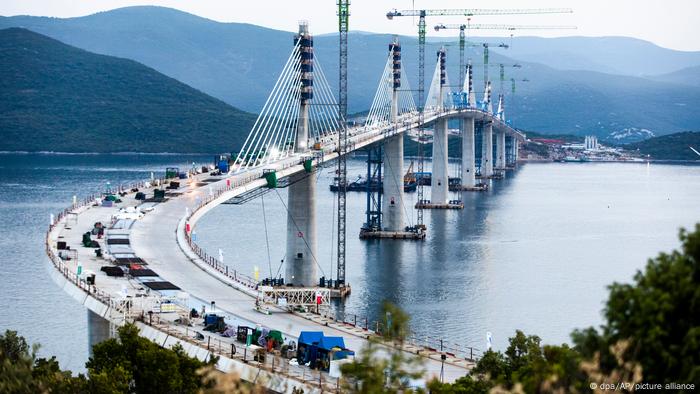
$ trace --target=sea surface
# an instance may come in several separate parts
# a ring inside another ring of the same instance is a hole
[[[376,320],[382,300],[393,301],[410,314],[412,329],[418,338],[443,340],[462,347],[486,348],[486,332],[491,332],[495,349],[504,349],[516,329],[540,336],[545,343],[567,342],[572,329],[599,325],[602,321],[601,311],[607,298],[607,286],[614,281],[630,281],[637,270],[643,268],[648,258],[679,246],[678,230],[700,222],[700,166],[687,165],[612,163],[529,163],[508,174],[506,179],[493,181],[489,192],[463,192],[464,211],[426,210],[424,220],[429,234],[424,242],[400,240],[365,241],[358,239],[359,230],[365,220],[366,199],[364,193],[348,193],[347,276],[353,293],[340,308],[351,321]],[[227,262],[252,275],[257,266],[261,277],[284,275],[286,220],[286,189],[277,189],[264,195],[265,210],[260,199],[241,205],[221,205],[205,216],[196,227],[199,243],[216,256],[221,248]],[[335,217],[335,195],[328,190],[335,171],[330,168],[319,174],[317,183],[318,251],[316,256],[321,274],[335,277]],[[366,167],[360,159],[349,162],[350,178],[364,173]],[[415,224],[415,193],[409,193],[405,209],[411,222]]]
[[[644,266],[647,258],[678,247],[677,230],[700,221],[700,166],[655,164],[573,163],[527,164],[494,183],[489,193],[464,193],[464,211],[426,211],[427,239],[423,241],[360,241],[357,235],[364,220],[365,196],[361,193],[349,193],[347,277],[353,293],[338,310],[362,318],[376,319],[381,300],[392,300],[411,314],[411,324],[415,334],[484,349],[487,331],[492,333],[495,348],[503,349],[516,329],[540,336],[546,344],[567,341],[572,329],[601,324],[601,310],[607,295],[606,286],[615,281],[630,281],[635,272]],[[49,276],[50,265],[42,247],[50,215],[70,204],[73,194],[82,197],[118,183],[148,178],[151,172],[162,173],[167,166],[189,167],[192,162],[209,163],[209,156],[0,154],[0,290],[0,330],[15,329],[33,343],[41,343],[40,356],[56,355],[63,367],[82,372],[88,356],[88,320],[86,310],[56,286]],[[198,242],[216,256],[221,247],[227,263],[252,274],[257,265],[262,277],[284,272],[286,217],[286,189],[278,189],[244,205],[221,205],[205,216],[196,227]],[[336,268],[330,257],[335,255],[335,196],[328,190],[334,171],[330,168],[318,173],[318,270],[329,278]],[[350,178],[364,173],[364,165],[360,158],[349,161]],[[412,193],[405,208],[411,221],[415,221]]]

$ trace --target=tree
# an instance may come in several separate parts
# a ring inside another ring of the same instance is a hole
[[[518,330],[514,337],[509,338],[509,346],[504,353],[489,350],[483,356],[468,376],[459,379],[452,384],[440,384],[436,382],[431,382],[429,387],[432,393],[450,394],[457,393],[488,393],[493,390],[511,392],[578,392],[585,391],[588,384],[585,375],[579,368],[580,356],[576,351],[567,345],[555,346],[542,346],[540,338],[536,336],[529,336]]]
[[[47,392],[58,393],[88,393],[87,386],[87,381],[83,375],[73,377],[69,371],[61,371],[58,363],[54,357],[47,359],[35,357],[38,345],[33,346],[31,352],[29,346],[24,338],[18,335],[16,331],[7,330],[4,335],[0,335],[0,393],[43,393]]]
[[[391,342],[398,346],[382,346],[382,342],[378,338],[370,337],[368,343],[362,350],[360,356],[350,363],[341,366],[343,392],[368,394],[373,393],[399,393],[421,392],[419,389],[415,390],[411,387],[412,381],[422,378],[424,373],[422,369],[420,358],[409,355],[400,349],[404,341],[409,336],[409,316],[397,306],[385,301],[382,306],[382,325],[381,336],[384,341]]]
[[[644,272],[638,271],[632,284],[612,283],[605,311],[605,322],[599,331],[592,327],[572,332],[573,349],[566,344],[559,346],[540,345],[540,338],[517,331],[505,353],[487,351],[469,375],[451,384],[430,383],[429,387],[433,393],[482,393],[495,392],[584,393],[594,391],[589,383],[670,383],[695,384],[691,387],[680,387],[679,392],[690,392],[700,386],[700,286],[700,223],[693,232],[680,231],[681,250],[667,254],[663,253],[647,262]]]
[[[664,383],[694,383],[696,388],[700,385],[700,224],[696,224],[694,232],[680,231],[681,249],[668,254],[664,253],[648,261],[644,272],[638,271],[632,284],[613,283],[610,287],[610,295],[605,308],[606,323],[601,328],[601,333],[592,328],[574,332],[572,336],[578,350],[589,359],[598,354],[603,371],[609,372],[616,366],[616,355],[611,351],[617,343],[624,341],[628,343],[622,356],[624,360],[638,363],[641,367],[645,382]]]
[[[207,367],[212,367],[217,361],[216,357],[204,363],[187,355],[182,347],[177,345],[170,349],[166,349],[138,335],[138,328],[132,324],[119,328],[119,337],[107,340],[93,347],[93,355],[87,363],[88,377],[81,374],[74,377],[70,371],[62,371],[55,357],[48,359],[35,357],[38,346],[34,346],[31,352],[26,340],[14,331],[6,331],[4,335],[0,335],[0,393],[36,393],[105,394],[162,392],[173,393],[196,393],[214,383],[205,383],[204,378],[200,371]]]
[[[91,380],[101,381],[101,390],[106,393],[131,391],[137,393],[167,392],[172,393],[195,393],[204,386],[201,376],[196,372],[206,366],[215,364],[217,360],[214,358],[205,363],[186,355],[182,347],[176,345],[171,349],[163,348],[151,341],[138,335],[138,328],[133,325],[125,325],[118,330],[118,338],[112,338],[93,346],[93,355],[86,364]]]

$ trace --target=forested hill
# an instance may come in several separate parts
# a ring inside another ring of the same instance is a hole
[[[700,160],[700,156],[691,149],[691,147],[700,152],[700,132],[691,132],[689,131],[651,138],[637,143],[625,145],[624,149],[636,150],[645,155],[649,155],[652,159],[663,160]]]
[[[520,128],[551,134],[597,135],[601,141],[619,143],[635,142],[628,139],[612,138],[632,129],[647,130],[657,135],[700,129],[700,112],[691,110],[700,100],[700,86],[692,83],[700,70],[700,52],[682,52],[659,47],[649,42],[626,37],[573,37],[551,38],[523,37],[483,37],[484,41],[513,44],[507,49],[492,47],[490,58],[491,65],[506,64],[502,85],[498,68],[492,68],[490,77],[494,85],[494,98],[503,90],[506,95],[506,117]],[[296,21],[288,20],[288,32],[242,23],[222,23],[170,8],[147,6],[133,6],[72,18],[59,18],[28,16],[0,17],[0,27],[23,27],[95,53],[132,59],[245,111],[260,112],[292,48]],[[348,109],[351,113],[369,110],[386,61],[387,45],[394,39],[393,35],[350,31],[348,41]],[[334,93],[338,84],[338,34],[318,34],[314,40],[315,71],[323,70]],[[450,37],[429,37],[426,46],[426,82],[429,86],[437,50],[444,45],[448,46],[447,66],[448,79],[456,84],[459,65],[457,35]],[[408,78],[407,89],[416,89],[418,73],[417,38],[413,35],[399,37],[402,47],[402,69]],[[483,94],[483,47],[466,47],[466,57],[474,62],[474,84],[480,98]],[[391,28],[396,22],[384,21],[377,28]],[[311,25],[311,33],[317,32],[319,26]],[[516,81],[514,94],[510,78]]]
[[[0,32],[0,151],[120,152],[124,151],[153,152],[230,152],[241,144],[255,119],[255,115],[240,110],[135,61],[91,53],[22,28],[8,28]]]

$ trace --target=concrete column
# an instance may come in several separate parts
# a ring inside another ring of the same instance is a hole
[[[384,161],[383,199],[382,207],[383,215],[383,226],[386,231],[405,231],[405,214],[403,180],[404,145],[403,140],[403,135],[397,135],[386,139],[384,146]]]
[[[513,142],[513,155],[514,165],[517,165],[519,156],[519,139],[516,137],[514,137]]]
[[[293,178],[288,192],[287,243],[285,281],[292,285],[309,287],[318,285],[316,254],[317,254],[316,214],[316,186],[315,177],[303,172]],[[302,80],[299,119],[295,145],[295,153],[308,153],[309,125],[309,102],[313,97],[313,91],[311,71],[313,62],[312,38],[306,24],[301,24],[296,40],[301,40],[301,52],[309,55],[302,57],[302,66],[307,66],[302,74]]]
[[[497,137],[496,142],[497,157],[496,168],[499,169],[505,169],[506,165],[506,157],[505,146],[506,148],[505,139],[505,130],[498,130],[496,137]]]
[[[434,204],[447,204],[449,188],[448,171],[448,125],[447,118],[441,117],[435,122],[432,155],[431,194],[431,202]],[[445,51],[442,47],[438,53],[438,62],[440,66],[440,81],[438,105],[438,110],[442,112],[444,105],[444,86],[446,82],[445,61]]]
[[[482,137],[482,146],[481,169],[481,175],[483,179],[493,176],[493,138],[492,125],[489,121],[483,126]]]
[[[435,124],[433,143],[432,160],[431,191],[431,202],[434,204],[447,204],[449,183],[448,176],[448,144],[447,119],[443,117],[437,120]]]
[[[389,231],[405,231],[405,214],[403,180],[404,172],[403,168],[404,158],[404,150],[403,135],[397,135],[387,139],[384,145],[383,156],[383,186],[382,219],[383,229]],[[398,119],[398,90],[401,85],[401,47],[395,39],[389,47],[392,60],[392,98],[390,111],[392,123],[396,123]]]
[[[318,285],[316,254],[317,248],[316,219],[316,186],[315,177],[308,174],[300,174],[301,178],[289,186],[287,228],[287,244],[285,281],[296,286],[314,286]]]
[[[88,344],[89,348],[89,354],[92,355],[92,350],[93,346],[110,338],[111,332],[110,322],[88,309],[87,312]]]
[[[474,123],[475,121],[473,117],[467,117],[463,118],[461,134],[462,132],[462,173],[460,174],[463,187],[471,187],[475,186],[475,150]]]

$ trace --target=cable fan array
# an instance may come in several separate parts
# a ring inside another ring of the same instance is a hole
[[[391,105],[393,92],[392,57],[388,56],[386,64],[365,123],[365,128],[384,126],[391,123]],[[405,72],[401,73],[401,87],[398,92],[398,115],[417,111],[413,95],[411,92]]]
[[[426,98],[425,109],[428,110],[434,110],[438,109],[439,98],[440,94],[440,87],[441,77],[440,62],[437,62],[430,87]],[[452,108],[452,101],[450,100],[451,94],[451,90],[448,77],[445,74],[445,84],[443,88],[442,104],[442,108]]]
[[[293,49],[262,110],[236,158],[238,171],[267,164],[293,155],[299,125],[302,67],[300,46],[298,42]],[[313,98],[309,101],[309,140],[315,142],[329,142],[328,138],[336,134],[340,126],[337,102],[331,90],[317,57],[314,56],[313,72],[314,78]]]

